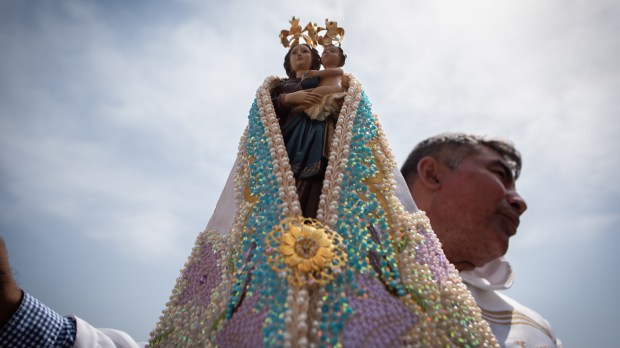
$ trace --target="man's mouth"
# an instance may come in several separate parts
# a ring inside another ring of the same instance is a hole
[[[501,214],[504,218],[504,219],[508,221],[512,228],[506,233],[510,236],[514,236],[516,234],[518,227],[520,223],[520,219],[517,213],[501,212]]]

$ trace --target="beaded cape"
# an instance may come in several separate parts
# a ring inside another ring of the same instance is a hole
[[[159,321],[151,334],[149,346],[290,347],[357,346],[380,347],[408,346],[417,347],[485,347],[497,344],[477,305],[460,279],[456,270],[447,260],[425,214],[417,210],[397,166],[379,122],[361,85],[352,74],[345,74],[343,84],[347,90],[331,142],[330,153],[316,220],[310,221],[303,218],[289,161],[269,92],[281,79],[269,76],[258,90],[249,113],[249,123],[241,139],[235,164],[207,227],[198,237],[193,250],[181,273]]]

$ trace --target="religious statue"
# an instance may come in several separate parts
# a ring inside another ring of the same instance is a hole
[[[344,30],[334,21],[326,20],[327,32],[319,41],[319,30],[310,22],[303,30],[294,16],[289,29],[281,31],[280,40],[288,50],[283,61],[288,78],[268,77],[258,89],[248,117],[248,124],[240,141],[237,158],[208,226],[198,237],[194,248],[178,279],[168,303],[150,339],[150,347],[189,346],[249,347],[400,347],[489,347],[497,344],[478,307],[452,265],[447,261],[425,214],[417,209],[401,176],[380,123],[360,82],[342,69],[346,57],[341,47]],[[316,48],[317,42],[324,44],[321,57]]]

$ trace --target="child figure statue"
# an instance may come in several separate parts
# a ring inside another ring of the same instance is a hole
[[[322,97],[321,102],[313,105],[304,109],[306,113],[311,119],[324,120],[331,115],[337,116],[340,110],[344,96],[346,95],[345,90],[342,85],[342,80],[344,73],[342,67],[345,63],[346,57],[341,47],[333,45],[325,46],[321,58],[321,63],[325,69],[321,70],[309,70],[303,75],[302,86],[318,81],[318,86],[307,91],[315,93]]]
[[[151,335],[150,346],[289,347],[454,347],[489,347],[497,344],[477,305],[461,281],[455,268],[447,261],[424,213],[417,210],[393,157],[381,126],[359,81],[350,73],[335,74],[327,59],[332,46],[327,46],[323,56],[326,69],[318,72],[320,58],[315,48],[307,44],[291,46],[283,62],[289,78],[268,77],[258,90],[249,114],[249,123],[241,139],[237,159],[208,226],[199,236],[159,322]],[[322,120],[311,118],[306,110],[334,93],[344,93],[341,104]],[[318,75],[322,81],[310,91],[302,88],[302,76]],[[334,132],[324,131],[329,121],[334,124]]]

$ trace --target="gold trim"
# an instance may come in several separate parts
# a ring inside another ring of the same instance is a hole
[[[535,320],[523,313],[518,311],[492,311],[482,308],[481,309],[482,313],[482,317],[488,322],[500,325],[526,325],[532,327],[541,331],[545,333],[549,338],[553,340],[553,336],[549,330]]]
[[[245,201],[251,204],[253,204],[257,203],[259,199],[251,193],[250,186],[249,178],[247,178],[246,181],[243,193]],[[255,158],[252,156],[248,156],[248,163],[251,164],[254,162]]]
[[[364,184],[368,187],[370,191],[374,193],[380,205],[384,210],[386,216],[390,227],[393,228],[394,224],[392,210],[386,197],[383,192],[383,185],[386,180],[386,177],[382,163],[379,163],[379,158],[376,147],[379,145],[379,139],[375,138],[366,144],[371,149],[376,165],[378,173],[371,177],[369,177],[363,180]],[[366,162],[364,165],[369,166]]]

